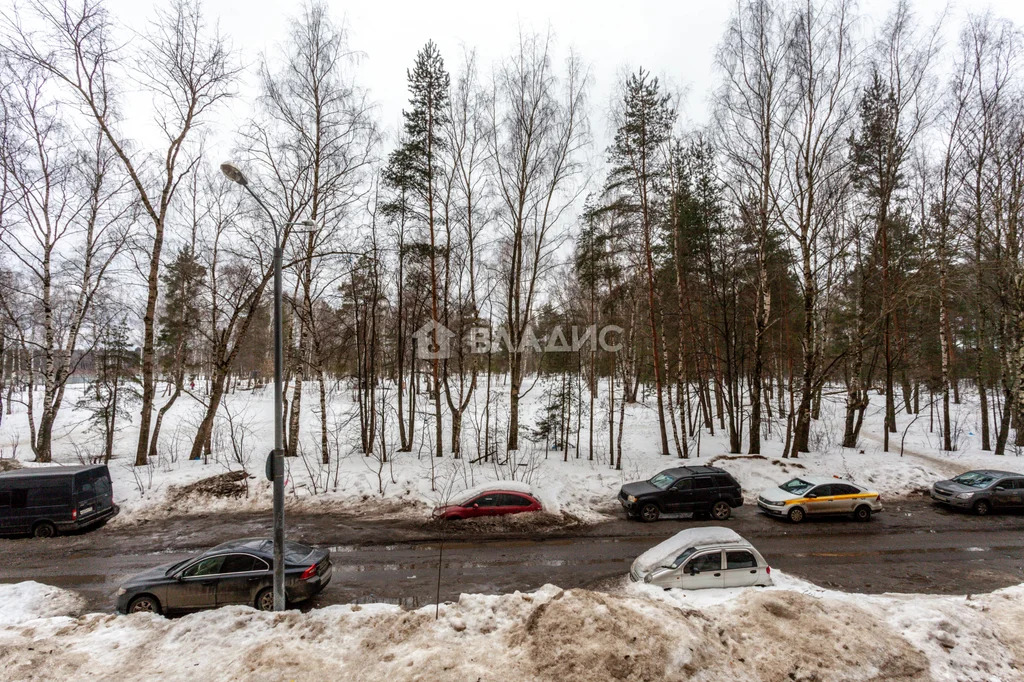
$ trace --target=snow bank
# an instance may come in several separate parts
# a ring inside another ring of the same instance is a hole
[[[13,584],[0,584],[0,627],[19,625],[40,618],[50,618],[64,616],[76,616],[84,609],[85,600],[75,593],[51,586],[32,581]]]
[[[673,559],[688,548],[716,544],[744,542],[743,538],[732,529],[724,527],[696,527],[683,530],[646,551],[635,560],[634,564],[642,573],[646,573],[671,558]]]
[[[1012,682],[1024,680],[1024,634],[1024,585],[976,597],[893,595],[863,596],[833,592],[778,574],[776,587],[689,592],[629,584],[611,593],[543,587],[535,592],[496,596],[463,595],[458,602],[441,605],[437,621],[432,606],[408,612],[391,605],[334,606],[309,612],[261,613],[245,607],[230,607],[171,620],[148,614],[125,616],[90,614],[74,618],[45,618],[0,627],[0,665],[9,679],[30,680],[107,678],[114,674],[120,680],[250,679],[278,680],[364,679],[367,675],[388,680],[541,680],[576,681],[685,679],[709,682],[727,679],[762,680],[963,680]],[[9,619],[10,600],[1,601],[0,614]]]

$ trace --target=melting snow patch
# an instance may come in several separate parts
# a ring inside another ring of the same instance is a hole
[[[77,593],[32,581],[13,584],[0,584],[0,627],[18,625],[35,619],[77,615],[82,611],[85,602]]]

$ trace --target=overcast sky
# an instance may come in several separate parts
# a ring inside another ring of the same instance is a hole
[[[359,67],[360,80],[379,106],[379,120],[390,135],[397,128],[407,97],[405,74],[419,48],[430,38],[438,43],[451,71],[459,64],[464,47],[476,47],[482,73],[488,72],[494,61],[509,53],[520,28],[536,31],[554,30],[561,53],[572,45],[590,67],[593,127],[600,154],[609,139],[606,113],[619,76],[642,65],[687,94],[680,109],[683,122],[706,123],[708,95],[714,84],[714,55],[735,2],[702,0],[612,2],[605,0],[521,0],[517,2],[495,3],[443,0],[407,2],[372,0],[356,3],[330,2],[335,18],[349,26],[351,47],[365,55]],[[299,3],[244,0],[204,0],[207,14],[229,36],[243,63],[253,67],[262,52],[272,52],[287,36],[287,23],[296,13]],[[1020,0],[994,0],[990,3],[962,2],[950,6],[945,33],[949,55],[965,13],[991,7],[995,13],[1024,25],[1024,3]],[[107,5],[120,22],[140,31],[162,0],[110,0]],[[860,5],[864,34],[884,18],[893,3],[888,0],[863,0]],[[913,7],[922,21],[932,23],[946,5],[945,0],[918,0]],[[223,117],[244,117],[248,110],[243,96]],[[226,153],[230,142],[221,135],[212,148]]]

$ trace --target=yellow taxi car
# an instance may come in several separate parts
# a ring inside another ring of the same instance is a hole
[[[758,497],[758,507],[769,515],[788,518],[791,522],[798,523],[804,520],[807,515],[829,515],[848,514],[860,521],[869,521],[872,514],[883,510],[880,495],[856,483],[835,477],[801,476],[761,492]]]

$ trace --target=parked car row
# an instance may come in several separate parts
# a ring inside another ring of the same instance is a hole
[[[649,480],[629,483],[621,487],[618,498],[628,517],[650,522],[658,520],[663,514],[692,513],[697,517],[708,516],[719,521],[729,519],[732,510],[743,504],[742,490],[735,478],[721,468],[709,466],[684,466],[663,470]],[[760,492],[757,498],[758,508],[768,515],[799,523],[809,516],[850,515],[860,521],[869,521],[873,514],[883,510],[881,494],[855,482],[832,477],[802,475]],[[1000,470],[978,470],[966,472],[952,479],[935,483],[930,490],[931,498],[940,503],[972,511],[982,516],[999,509],[1024,508],[1024,475]]]
[[[224,543],[196,556],[152,569],[127,580],[118,591],[117,610],[123,613],[145,612],[171,614],[240,603],[262,610],[273,610],[273,542],[265,538],[248,538]],[[0,474],[0,533],[49,537],[57,533],[100,525],[117,513],[106,465],[31,469]],[[682,531],[640,555],[630,566],[630,580],[667,588],[691,589],[772,585],[771,568],[759,551],[732,529],[721,527],[694,527]],[[710,466],[684,466],[663,470],[649,480],[623,484],[617,498],[629,516],[655,522],[664,514],[687,513],[722,521],[743,504],[742,489],[736,478],[721,468]],[[883,509],[880,494],[852,481],[803,474],[759,493],[756,503],[762,512],[797,524],[809,516],[843,514],[864,522]],[[1024,508],[1024,474],[995,470],[976,470],[933,484],[930,494],[934,501],[983,516],[1000,509]],[[434,509],[433,518],[447,521],[543,510],[541,500],[527,485],[506,483],[467,490]],[[288,541],[285,546],[286,599],[290,603],[306,602],[329,585],[333,572],[330,551]]]

